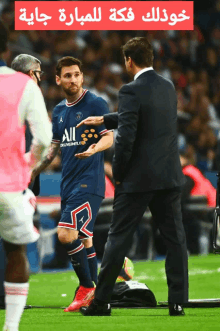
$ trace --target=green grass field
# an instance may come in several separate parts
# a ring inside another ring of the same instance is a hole
[[[166,330],[171,331],[220,330],[220,308],[191,308],[185,309],[186,316],[182,317],[172,317],[168,316],[168,309],[112,309],[112,317],[84,317],[77,313],[64,313],[63,309],[55,307],[65,307],[70,304],[77,285],[77,279],[74,272],[69,271],[57,273],[43,273],[30,276],[30,289],[27,304],[35,306],[43,306],[46,308],[33,308],[24,311],[20,325],[20,331],[51,330],[56,331],[60,330],[91,331],[95,330],[116,331],[132,331],[147,330],[151,331]],[[210,255],[203,257],[190,257],[189,260],[190,283],[189,288],[189,295],[190,299],[213,298],[220,298],[220,256]],[[164,269],[164,261],[149,262],[135,262],[135,273],[134,280],[146,283],[156,296],[157,301],[167,301],[167,288]],[[4,310],[0,311],[0,331],[4,322]]]

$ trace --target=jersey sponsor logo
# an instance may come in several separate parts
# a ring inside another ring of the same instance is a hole
[[[62,143],[66,141],[69,142],[77,140],[75,138],[75,127],[70,127],[69,129],[69,133],[68,131],[65,127],[65,129],[62,140]]]
[[[81,142],[77,141],[76,140],[76,128],[74,127],[70,127],[69,130],[67,129],[64,130],[64,132],[61,144],[60,143],[60,147],[66,147],[70,146],[81,145]]]
[[[69,129],[65,128],[60,147],[64,147],[77,145],[81,145],[81,142],[77,142],[76,140],[75,127],[70,127]]]

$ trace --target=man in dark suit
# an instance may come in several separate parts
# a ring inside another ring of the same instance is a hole
[[[167,247],[166,268],[168,291],[169,315],[184,315],[182,304],[188,302],[188,267],[186,242],[181,213],[181,187],[185,181],[182,172],[179,157],[177,142],[177,99],[175,89],[172,83],[159,75],[153,70],[153,50],[146,38],[138,37],[130,40],[122,47],[127,71],[134,76],[134,80],[120,89],[119,94],[119,100],[118,113],[110,114],[100,117],[91,117],[83,121],[80,125],[85,124],[98,125],[104,122],[106,128],[111,129],[118,127],[118,132],[115,144],[115,152],[113,160],[113,173],[116,185],[112,222],[110,228],[103,258],[94,300],[88,308],[82,307],[81,312],[85,315],[110,315],[111,309],[109,304],[114,284],[121,268],[126,254],[131,244],[133,235],[148,205]]]

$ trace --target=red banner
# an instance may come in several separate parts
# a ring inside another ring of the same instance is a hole
[[[15,1],[15,30],[193,30],[193,1]]]

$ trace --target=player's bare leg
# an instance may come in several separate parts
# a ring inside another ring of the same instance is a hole
[[[81,306],[89,304],[93,297],[94,291],[94,285],[91,278],[88,260],[87,259],[87,255],[86,250],[83,244],[78,237],[79,232],[76,230],[60,227],[58,229],[58,238],[62,244],[64,244],[74,269],[79,279],[80,285],[73,302],[69,307],[65,309],[66,312],[73,311],[78,311]]]
[[[29,275],[28,267],[28,263],[26,255],[26,245],[17,245],[9,243],[4,240],[4,246],[6,254],[7,259],[5,281],[4,285],[5,289],[6,316],[4,330],[11,331],[18,331],[19,323],[26,303],[29,285],[28,283]]]
[[[6,254],[7,260],[5,279],[6,282],[17,283],[27,283],[29,278],[29,271],[28,262],[26,254],[26,245],[17,245],[9,243],[5,241],[4,242],[4,246]]]

